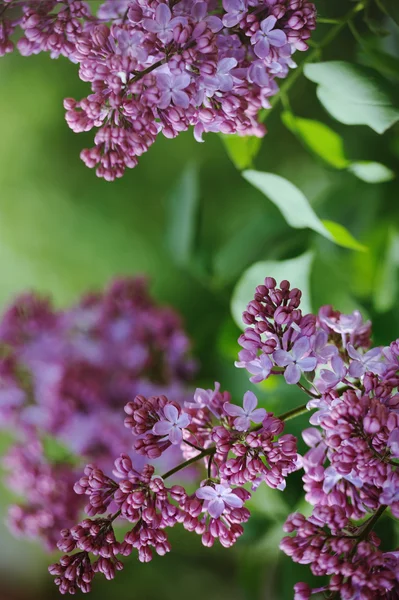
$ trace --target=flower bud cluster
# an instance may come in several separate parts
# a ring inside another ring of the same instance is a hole
[[[360,534],[360,540],[354,533],[351,540],[347,531],[358,531],[357,520],[368,518],[370,522],[388,508],[394,517],[399,517],[399,421],[398,402],[399,349],[397,341],[386,347],[371,347],[371,323],[363,321],[359,311],[346,316],[329,306],[322,307],[317,315],[301,315],[299,290],[290,288],[289,282],[283,280],[278,288],[275,279],[267,278],[257,289],[242,318],[248,326],[239,341],[242,348],[237,366],[248,370],[253,382],[260,382],[275,374],[283,376],[289,385],[297,384],[311,396],[306,408],[313,411],[309,422],[314,426],[303,431],[304,442],[311,448],[302,458],[304,488],[307,501],[315,507],[312,518],[308,521],[300,515],[292,515],[287,522],[287,531],[297,531],[296,537],[283,539],[282,548],[296,562],[311,564],[314,575],[333,575],[327,587],[311,591],[305,584],[298,584],[296,599],[306,599],[320,591],[340,592],[342,598],[391,598],[390,591],[397,586],[394,562],[385,569],[385,555],[375,549],[378,544]],[[375,573],[375,582],[370,584],[362,580],[370,571]],[[325,529],[314,533],[311,523]]]

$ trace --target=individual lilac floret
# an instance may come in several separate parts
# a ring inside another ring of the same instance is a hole
[[[363,355],[359,352],[349,343],[347,346],[347,351],[352,360],[349,367],[349,376],[356,378],[361,378],[367,371],[382,376],[386,369],[386,365],[381,361],[382,349],[377,347],[370,350]]]
[[[225,27],[233,27],[238,24],[240,20],[244,17],[248,9],[248,4],[246,0],[223,0],[223,7],[226,12],[225,16],[223,18],[223,23]]]
[[[222,514],[227,506],[233,508],[242,508],[243,504],[243,500],[233,492],[231,488],[223,484],[216,484],[215,487],[209,486],[203,486],[196,491],[196,497],[206,501],[206,509],[212,518],[218,519]]]
[[[187,88],[190,84],[190,77],[188,74],[174,75],[165,72],[157,74],[157,85],[161,93],[160,97],[159,108],[165,109],[173,102],[175,106],[179,106],[183,108],[188,108],[189,104],[189,97],[183,90]]]
[[[262,59],[268,57],[272,46],[280,48],[284,46],[287,42],[287,36],[282,30],[276,29],[274,30],[277,20],[273,15],[270,15],[260,23],[260,28],[251,39],[251,44],[254,44],[254,51],[257,56]]]
[[[143,25],[146,30],[152,33],[155,33],[161,42],[168,43],[172,41],[173,37],[173,31],[176,26],[177,25],[186,23],[186,19],[179,17],[172,18],[171,12],[167,4],[162,3],[157,6],[155,13],[155,20],[147,18],[143,20]]]
[[[267,379],[271,372],[273,365],[271,360],[268,355],[262,353],[259,357],[244,364],[245,369],[253,375],[249,378],[252,383],[259,383]],[[236,366],[242,366],[241,364],[239,365],[236,362]]]
[[[158,421],[154,426],[152,431],[155,435],[164,436],[168,436],[169,441],[173,444],[180,444],[183,438],[182,430],[189,425],[190,421],[189,415],[185,413],[180,414],[177,408],[173,404],[168,404],[162,409],[165,416],[165,419]]]
[[[288,384],[295,384],[299,382],[303,372],[313,371],[317,364],[317,359],[308,355],[310,351],[310,339],[304,336],[296,340],[290,352],[283,350],[276,350],[273,354],[273,358],[278,366],[282,367],[286,367],[284,374],[285,379]]]
[[[322,369],[320,373],[320,380],[316,382],[317,387],[321,392],[325,392],[329,389],[336,387],[345,377],[347,373],[347,369],[342,359],[338,356],[334,356],[331,361],[332,370],[326,369]]]
[[[180,444],[183,438],[182,430],[190,424],[190,416],[186,413],[179,414],[179,412],[173,404],[168,404],[164,407],[163,412],[166,418],[157,422],[152,429],[152,432],[156,435],[168,436],[169,441],[173,444]]]
[[[228,403],[224,403],[224,411],[229,415],[235,417],[234,424],[235,429],[239,431],[245,431],[249,430],[251,422],[259,424],[266,418],[267,414],[265,409],[261,408],[257,408],[258,401],[253,392],[248,391],[244,394],[243,407]]]
[[[322,330],[318,330],[314,337],[313,346],[313,353],[316,357],[319,364],[325,364],[331,359],[338,354],[338,350],[336,346],[328,343],[328,333]]]

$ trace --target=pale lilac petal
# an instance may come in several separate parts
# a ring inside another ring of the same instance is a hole
[[[192,14],[196,21],[201,21],[206,17],[207,9],[207,3],[204,1],[200,1],[195,3],[192,9]]]
[[[349,375],[354,378],[360,378],[364,374],[365,370],[363,365],[358,361],[355,361],[350,364],[349,369]]]
[[[377,375],[382,376],[385,374],[387,367],[384,363],[380,362],[375,362],[371,364],[370,365],[366,363],[366,366],[367,370],[372,372]]]
[[[168,421],[158,421],[153,427],[152,432],[156,435],[162,436],[167,435],[169,435],[170,432],[173,427],[173,424]]]
[[[157,76],[157,85],[158,89],[163,90],[170,90],[171,84],[171,76],[167,73],[158,73]]]
[[[330,370],[322,369],[320,373],[320,375],[323,381],[328,385],[333,385],[339,381],[336,374]]]
[[[219,518],[225,509],[225,503],[221,498],[217,497],[212,500],[209,503],[207,507],[208,512],[211,516],[212,517],[216,519]]]
[[[342,477],[333,467],[329,467],[325,470],[323,486],[323,490],[326,494],[330,493],[334,486],[339,482]]]
[[[283,350],[276,350],[273,354],[273,358],[277,365],[281,367],[287,366],[293,362],[292,356],[287,352]]]
[[[277,47],[281,47],[285,45],[287,41],[287,37],[285,33],[281,30],[277,29],[268,33],[268,37],[269,43],[273,46]]]
[[[325,331],[321,330],[320,330],[316,333],[315,337],[314,346],[315,351],[318,352],[323,349],[326,345],[328,341],[328,335]],[[331,346],[334,347],[335,349],[335,346]]]
[[[177,423],[176,422],[179,417],[179,413],[178,410],[175,406],[171,404],[167,404],[163,409],[164,414],[167,419],[173,423]]]
[[[158,104],[158,108],[163,110],[167,108],[170,104],[172,99],[172,95],[171,91],[167,90],[165,90],[161,95],[160,100]]]
[[[233,493],[226,494],[228,495],[223,496],[223,499],[224,503],[233,508],[241,508],[243,505],[243,500]]]
[[[236,417],[243,416],[244,412],[243,408],[234,404],[231,404],[227,402],[225,402],[223,406],[224,411],[229,415],[232,416]]]
[[[350,343],[348,343],[346,349],[350,357],[355,360],[360,361],[362,360],[362,355],[356,350],[354,348]]]
[[[344,476],[344,479],[348,481],[350,483],[357,488],[362,488],[363,484],[363,481],[357,476],[356,475],[354,471],[350,471],[352,472]]]
[[[377,348],[373,348],[367,352],[366,353],[363,357],[363,362],[367,362],[371,360],[378,360],[381,356],[382,352],[380,347],[375,347]]]
[[[207,17],[206,20],[208,26],[213,33],[216,33],[220,31],[223,27],[223,23],[221,19],[219,17],[211,15],[211,16]]]
[[[157,23],[158,23],[164,28],[167,26],[171,18],[171,12],[168,6],[164,3],[158,5],[157,9],[155,14]]]
[[[169,434],[169,440],[173,445],[180,444],[183,438],[181,429],[180,428],[176,426],[172,426],[171,430]]]
[[[291,351],[292,355],[295,360],[299,360],[300,359],[309,351],[310,347],[310,341],[308,337],[304,336],[296,340]]]
[[[196,491],[196,494],[197,498],[210,501],[214,499],[217,495],[217,494],[214,488],[210,486],[203,486]]]
[[[177,90],[178,91],[172,91],[172,98],[175,105],[184,108],[188,108],[189,104],[189,98],[188,96],[185,92]]]
[[[146,30],[152,33],[157,33],[160,31],[160,27],[158,23],[151,19],[147,18],[146,17],[143,21],[143,25]]]
[[[276,16],[275,18],[272,14],[265,19],[261,22],[260,26],[262,31],[267,34],[273,29],[277,21]]]
[[[257,41],[254,47],[254,51],[257,56],[262,59],[266,58],[269,55],[270,51],[270,45],[266,37],[263,37]]]
[[[237,418],[236,418],[234,422],[234,426],[237,431],[247,431],[250,427],[250,418],[246,416],[242,416]]]
[[[284,373],[284,375],[285,379],[288,384],[295,384],[299,382],[301,377],[301,371],[297,364],[289,364],[286,369]]]
[[[241,19],[241,14],[230,14],[232,13],[224,15],[224,16],[222,21],[224,26],[228,28],[234,27],[234,26],[238,24]]]
[[[251,421],[255,423],[261,423],[265,418],[267,414],[266,410],[263,408],[259,408],[252,411],[250,417]]]
[[[399,429],[395,429],[390,433],[387,444],[390,449],[391,455],[396,458],[399,458]]]
[[[306,372],[311,371],[315,369],[317,365],[317,359],[314,357],[307,357],[298,361],[298,365],[302,371]]]
[[[234,58],[224,58],[219,62],[217,70],[219,74],[226,74],[230,72],[233,68],[237,66],[237,60]]]
[[[258,401],[254,393],[250,391],[248,391],[244,394],[243,405],[244,409],[246,413],[249,413],[255,409],[258,403]]]
[[[322,441],[322,437],[320,432],[318,429],[314,428],[308,428],[302,431],[302,437],[307,446],[312,447],[314,447]]]
[[[174,80],[173,89],[176,90],[182,90],[189,86],[191,81],[191,80],[190,76],[186,73],[184,73],[184,74],[176,76]]]
[[[186,413],[182,413],[180,417],[177,419],[176,424],[179,426],[177,427],[183,428],[187,427],[191,421],[190,416]]]

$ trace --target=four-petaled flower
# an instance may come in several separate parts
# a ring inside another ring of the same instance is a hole
[[[244,17],[248,9],[246,0],[223,0],[223,7],[227,14],[223,18],[223,25],[229,28],[234,26],[238,24],[240,20]]]
[[[238,65],[236,58],[223,58],[218,64],[216,73],[212,76],[208,76],[204,78],[205,89],[211,93],[217,90],[224,92],[232,90],[233,86],[233,77],[229,72]]]
[[[155,33],[161,42],[165,44],[171,42],[173,38],[173,30],[176,25],[183,24],[183,25],[187,23],[187,19],[183,17],[176,17],[172,18],[172,14],[167,4],[162,3],[157,6],[155,13],[155,20],[146,17],[143,21],[143,25],[146,30],[152,33]]]
[[[267,414],[265,409],[261,408],[257,409],[256,407],[258,402],[256,397],[253,392],[248,391],[244,394],[243,407],[232,404],[226,402],[224,405],[224,411],[231,416],[236,417],[234,421],[234,426],[237,431],[247,431],[250,427],[251,421],[255,423],[262,423]]]
[[[269,377],[273,364],[271,360],[268,355],[263,354],[258,357],[250,362],[246,363],[245,367],[248,372],[252,374],[252,377],[249,378],[252,383],[259,383],[265,380]]]
[[[212,517],[216,519],[220,517],[225,510],[227,506],[231,508],[241,508],[243,505],[243,500],[231,490],[231,488],[222,484],[216,484],[215,487],[209,486],[203,486],[196,491],[196,497],[206,501],[206,509],[210,515]]]
[[[272,14],[261,22],[260,29],[251,37],[251,42],[254,46],[254,51],[257,56],[262,59],[266,58],[270,53],[270,47],[273,46],[280,48],[284,46],[287,42],[287,37],[283,30],[278,29],[274,30],[277,20]]]
[[[278,366],[282,367],[286,367],[284,374],[285,379],[288,384],[295,384],[299,382],[302,372],[306,372],[314,370],[317,364],[317,360],[315,357],[307,356],[310,350],[310,342],[308,337],[301,337],[296,340],[292,348],[289,352],[282,350],[276,350],[273,354],[273,358]]]
[[[183,440],[182,429],[187,427],[190,422],[190,416],[186,413],[179,414],[178,410],[173,404],[168,404],[163,408],[164,418],[157,422],[153,427],[152,432],[158,436],[167,436],[172,444],[178,444]]]
[[[166,109],[172,102],[177,106],[184,108],[188,108],[189,104],[189,98],[186,92],[182,91],[189,86],[191,80],[189,75],[185,73],[178,75],[173,75],[169,73],[159,73],[157,76],[157,85],[161,93],[160,100],[158,107],[161,109]]]
[[[347,345],[347,351],[351,359],[353,359],[349,367],[349,374],[351,377],[358,378],[362,377],[367,371],[382,376],[386,369],[386,365],[380,360],[382,352],[381,348],[374,348],[370,350],[363,355],[356,350],[349,342]]]
[[[324,392],[328,389],[335,387],[346,377],[347,369],[343,361],[339,356],[334,356],[331,361],[332,371],[328,369],[322,369],[320,373],[320,377],[321,379],[317,382],[317,386],[320,391]]]

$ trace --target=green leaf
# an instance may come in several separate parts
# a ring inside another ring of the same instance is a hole
[[[274,174],[249,170],[243,172],[243,177],[268,197],[278,208],[289,225],[299,229],[308,227],[323,236],[339,245],[353,249],[360,249],[361,245],[348,233],[342,225],[335,224],[335,227],[328,221],[328,227],[319,219],[305,196],[295,185],[283,178]]]
[[[367,251],[367,247],[362,244],[355,239],[345,227],[338,223],[333,221],[327,220],[322,220],[323,224],[333,237],[336,243],[344,247],[359,251]]]
[[[253,297],[255,289],[258,285],[262,284],[265,278],[269,276],[273,277],[279,282],[283,280],[289,280],[292,286],[300,288],[303,294],[301,303],[301,307],[304,313],[311,312],[309,284],[310,275],[313,258],[313,252],[308,252],[296,258],[283,261],[264,261],[256,263],[249,268],[241,277],[234,289],[231,301],[231,310],[234,320],[241,329],[245,329],[242,319],[242,314]]]
[[[307,78],[318,84],[317,94],[319,99],[329,113],[337,120],[348,125],[367,125],[377,132],[381,134],[399,120],[399,110],[394,101],[392,90],[386,81],[374,70],[342,61],[332,61],[305,65],[304,73]]]
[[[395,178],[395,173],[381,163],[370,161],[358,161],[352,163],[347,169],[360,179],[368,183],[379,183],[391,181]]]
[[[399,257],[399,233],[391,226],[389,233],[385,253],[382,261],[377,270],[377,276],[374,288],[374,307],[379,312],[387,312],[395,306],[397,300],[399,283],[398,281]]]
[[[198,233],[199,208],[200,200],[199,192],[198,171],[194,165],[190,164],[183,172],[178,184],[168,198],[168,211],[166,229],[166,245],[169,252],[176,263],[180,266],[188,266],[193,259]]]
[[[238,170],[242,170],[251,167],[255,158],[259,151],[262,143],[262,139],[254,136],[244,136],[220,134],[228,155]]]
[[[283,122],[288,129],[302,140],[308,148],[327,163],[337,169],[344,169],[348,167],[349,161],[345,155],[343,140],[340,136],[326,125],[314,120],[300,118],[285,110],[281,117]]]
[[[399,25],[399,5],[398,0],[377,0],[379,7]]]
[[[359,52],[359,59],[367,65],[383,73],[389,77],[399,78],[399,59],[395,56],[391,54],[374,47],[370,44],[364,43]]]

